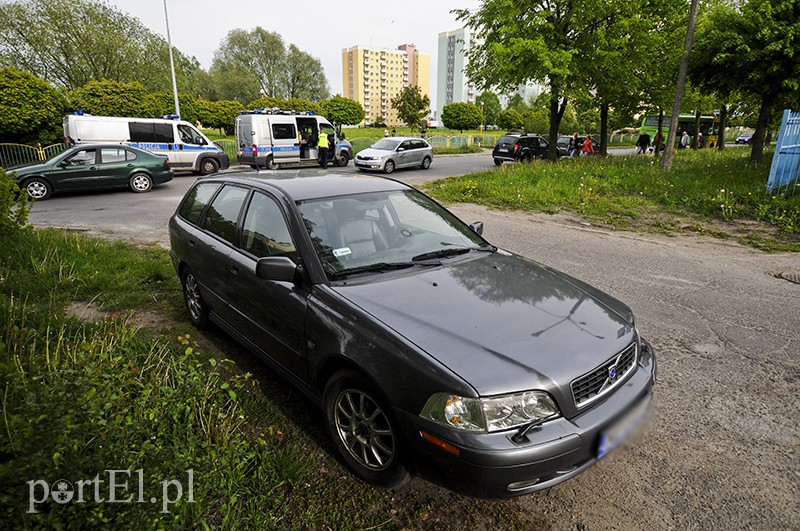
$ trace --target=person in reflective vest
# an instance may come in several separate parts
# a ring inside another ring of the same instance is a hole
[[[320,164],[323,169],[327,169],[328,163],[328,156],[329,142],[327,134],[322,130],[319,135],[318,145],[320,160]]]

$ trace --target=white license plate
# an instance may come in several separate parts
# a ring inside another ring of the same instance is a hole
[[[506,148],[499,148],[498,151],[501,152],[507,152],[510,151]]]
[[[636,430],[642,422],[647,412],[652,394],[643,400],[613,425],[601,433],[597,454],[598,459],[609,453],[620,444]]]

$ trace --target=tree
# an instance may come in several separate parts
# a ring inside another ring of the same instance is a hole
[[[226,76],[235,75],[235,82],[243,82],[250,91],[255,84],[263,97],[285,98],[287,52],[283,39],[279,34],[267,31],[259,26],[250,31],[235,29],[230,31],[215,52],[212,67],[212,76],[217,77],[221,74]],[[230,96],[220,87],[218,91],[225,97]],[[254,99],[258,97],[258,92],[246,99]]]
[[[616,20],[642,16],[624,2],[616,0],[598,0],[578,5],[572,0],[533,0],[529,2],[509,2],[505,0],[484,0],[477,10],[455,10],[458,19],[481,35],[482,41],[470,48],[466,73],[480,88],[498,87],[509,89],[528,82],[546,80],[549,90],[549,138],[557,138],[560,122],[570,96],[587,92],[588,69],[594,57],[598,39]],[[557,145],[551,141],[548,156],[552,161],[557,159]],[[607,67],[614,67],[613,63],[607,63]]]
[[[442,112],[441,119],[444,126],[450,129],[459,129],[462,133],[464,129],[477,129],[482,123],[483,118],[480,107],[472,103],[457,102],[452,104],[444,105]]]
[[[483,125],[497,125],[498,115],[502,108],[499,98],[495,93],[488,91],[483,91],[476,99],[476,104],[482,107],[483,115]]]
[[[236,117],[245,109],[240,102],[234,100],[214,101],[198,100],[197,104],[198,110],[198,119],[205,127],[221,129],[227,134],[233,134]]]
[[[142,84],[137,82],[126,83],[109,80],[91,81],[82,87],[69,93],[70,106],[74,110],[82,110],[87,113],[96,115],[151,118],[158,115],[156,103]]]
[[[104,3],[88,0],[21,0],[16,2],[0,4],[0,63],[15,65],[55,84],[70,89],[81,87],[91,80],[109,79],[122,82],[139,82],[150,91],[171,90],[168,44],[162,37],[153,33],[136,19]],[[199,66],[195,59],[186,57],[175,49],[176,76],[180,90],[193,92],[194,72]]]
[[[399,119],[409,127],[416,128],[422,124],[426,115],[430,112],[430,98],[426,95],[422,94],[420,87],[416,85],[412,87],[406,87],[391,100],[392,107],[397,110]]]
[[[0,142],[51,144],[62,138],[61,123],[67,105],[63,95],[44,80],[31,74],[12,67],[0,68]]]
[[[323,114],[328,120],[337,125],[355,125],[364,120],[365,112],[361,104],[355,101],[337,95],[332,98],[322,102]]]
[[[303,99],[293,98],[286,100],[274,98],[262,98],[262,99],[251,101],[248,105],[248,109],[273,108],[292,110],[299,112],[307,111],[316,114],[323,114],[323,107],[318,103]]]
[[[320,60],[301,50],[294,44],[290,44],[287,56],[287,74],[286,78],[287,84],[286,93],[289,98],[299,98],[319,102],[329,97],[329,89],[327,80]]]
[[[521,128],[524,123],[522,115],[514,109],[507,109],[500,112],[498,116],[498,124],[502,130],[513,130]]]
[[[735,5],[719,5],[710,13],[708,22],[701,26],[698,36],[696,50],[692,55],[692,61],[696,63],[694,73],[701,81],[715,84],[723,95],[735,88],[747,95],[758,98],[759,102],[758,118],[752,144],[751,161],[761,163],[766,133],[774,107],[780,103],[799,104],[800,85],[800,0],[751,0]]]

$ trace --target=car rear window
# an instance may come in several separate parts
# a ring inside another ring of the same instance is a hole
[[[219,187],[221,183],[200,183],[188,194],[179,209],[179,215],[186,220],[194,224],[198,224],[203,211],[208,202]]]
[[[505,136],[501,136],[498,140],[498,144],[516,144],[519,139],[519,137],[511,136],[503,135]]]

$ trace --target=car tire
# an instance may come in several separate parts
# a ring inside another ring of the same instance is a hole
[[[219,168],[219,164],[216,159],[210,158],[203,158],[200,163],[200,175],[207,175],[212,174],[217,172]]]
[[[139,193],[143,193],[148,192],[152,189],[153,183],[152,179],[149,175],[142,173],[135,173],[130,177],[129,182],[129,188],[132,192]]]
[[[387,174],[392,174],[395,168],[395,163],[391,160],[390,160],[386,162],[384,168],[384,172]]]
[[[199,284],[191,269],[187,266],[184,270],[181,278],[182,288],[185,304],[189,317],[191,323],[197,328],[202,330],[207,328],[209,324],[209,313],[208,308],[200,292]]]
[[[342,153],[335,161],[335,165],[338,167],[345,167],[348,165],[349,161],[349,157],[346,153]]]
[[[323,407],[326,426],[340,455],[350,469],[359,477],[369,483],[392,489],[400,487],[409,481],[410,474],[402,459],[401,438],[390,409],[381,397],[365,380],[364,376],[356,372],[348,370],[334,374],[325,387],[323,398]]]
[[[431,158],[429,157],[425,157],[422,162],[421,164],[421,168],[426,170],[430,168],[431,162]]]
[[[494,164],[497,166],[501,166],[503,161],[501,159],[495,158],[494,159]]]
[[[38,201],[46,200],[52,195],[52,187],[48,181],[39,177],[35,177],[26,180],[23,185],[23,187],[32,198]]]
[[[521,158],[521,162],[524,163],[530,163],[532,162],[532,158],[531,154],[524,154]]]
[[[265,161],[265,167],[269,170],[275,170],[279,168],[279,165],[275,162],[273,157],[269,156]]]

